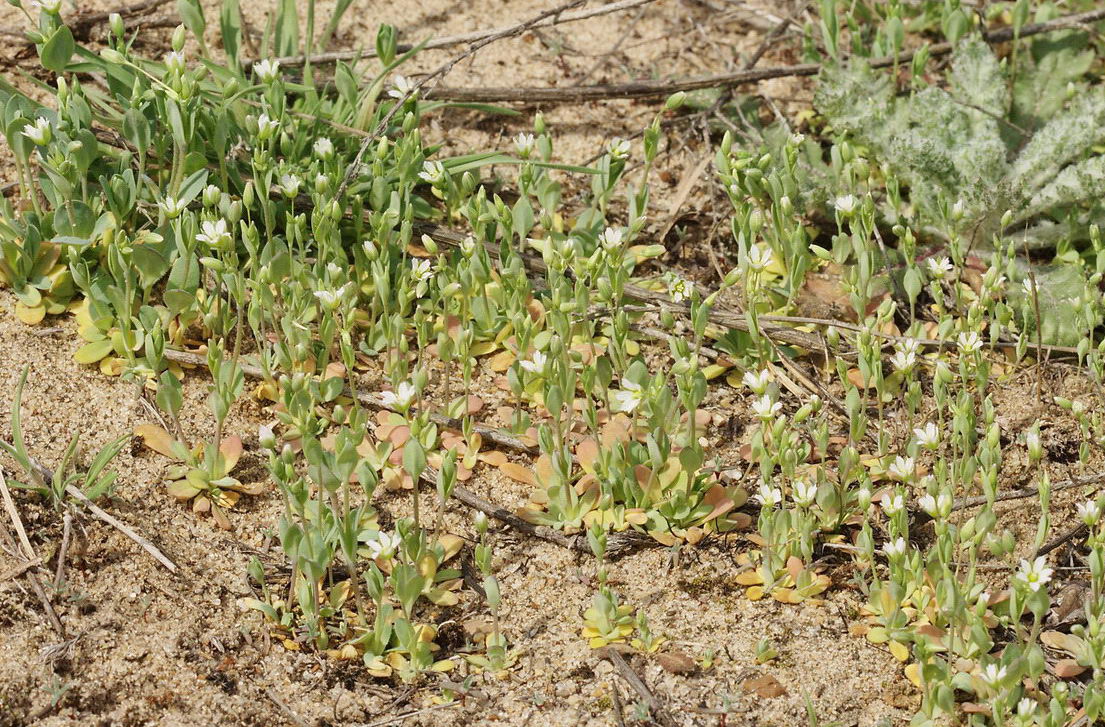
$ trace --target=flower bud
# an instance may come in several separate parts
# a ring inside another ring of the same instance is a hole
[[[178,53],[182,51],[185,43],[186,35],[185,37],[186,30],[185,26],[182,24],[176,27],[172,35],[171,42],[171,46],[173,51]]]
[[[109,17],[109,26],[112,33],[116,38],[122,38],[125,32],[125,28],[123,20],[119,13],[111,13]]]

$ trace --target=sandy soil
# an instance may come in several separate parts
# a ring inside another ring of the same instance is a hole
[[[244,499],[227,534],[170,500],[160,480],[165,460],[136,444],[117,459],[121,485],[107,509],[145,534],[181,567],[177,575],[167,572],[116,530],[90,517],[77,523],[61,587],[51,596],[71,640],[61,646],[24,578],[0,582],[0,725],[361,725],[429,707],[441,688],[431,680],[414,688],[374,679],[356,666],[288,650],[270,637],[258,614],[243,612],[236,601],[250,593],[244,573],[251,556],[276,564],[282,555],[272,539],[280,508],[275,493]],[[750,546],[740,536],[711,541],[670,564],[666,550],[645,550],[615,563],[610,572],[624,601],[641,607],[668,647],[697,659],[713,653],[713,667],[688,675],[670,674],[652,657],[634,656],[630,662],[680,724],[783,725],[806,723],[807,698],[823,725],[904,725],[918,699],[888,651],[847,634],[864,599],[842,571],[825,601],[797,606],[747,601],[734,581],[736,555]],[[578,634],[593,591],[593,564],[557,547],[503,530],[498,533],[496,566],[504,595],[503,620],[510,643],[523,651],[508,679],[476,677],[473,692],[462,704],[413,716],[403,724],[616,725],[613,690],[619,688],[627,725],[633,723],[635,696]],[[773,17],[791,11],[784,3],[754,2],[750,13],[737,4],[663,0],[643,9],[537,32],[493,45],[449,75],[449,85],[550,84],[565,85],[714,72],[737,67],[759,44]],[[3,291],[0,298],[0,409],[5,412],[23,366],[32,367],[23,407],[29,450],[47,465],[55,463],[72,433],[79,432],[90,450],[152,418],[135,388],[71,361],[77,342],[69,319],[52,322],[58,331],[27,328],[12,317],[12,297]],[[340,47],[368,43],[379,19],[398,25],[403,41],[499,25],[532,15],[542,3],[479,0],[459,6],[402,1],[357,3],[337,40]],[[561,160],[578,164],[593,156],[611,137],[632,135],[646,125],[657,107],[645,103],[613,102],[547,109]],[[531,124],[528,112],[518,119],[452,112],[427,118],[429,133],[445,143],[445,154],[508,146],[510,137]],[[704,151],[701,131],[679,127],[671,131],[653,182],[656,226],[665,221],[676,186]],[[61,532],[60,517],[27,498],[18,498],[19,510],[36,551],[52,570]],[[258,403],[244,398],[232,415],[230,430],[247,441],[246,468],[264,474],[255,450],[257,426],[271,419]],[[470,487],[507,507],[524,503],[525,489],[482,467]],[[207,433],[205,376],[188,376],[185,428]],[[686,204],[688,227],[710,228],[710,215],[724,215],[704,181]],[[784,107],[808,97],[808,88],[797,82],[777,81],[762,87]],[[743,418],[743,394],[721,385],[711,393],[710,407]],[[772,699],[745,692],[744,683],[765,673],[775,677],[786,691]],[[689,274],[710,279],[709,257],[701,245],[680,263]],[[761,65],[793,62],[793,39],[769,50]],[[755,643],[766,636],[781,656],[762,666],[754,662]],[[469,513],[458,505],[449,513],[449,529],[467,534]],[[477,598],[466,593],[457,621],[483,613]],[[263,27],[266,3],[243,3],[256,26]],[[1026,382],[1011,388],[1009,401],[1023,401]],[[17,14],[5,6],[0,24],[18,24]],[[436,51],[419,62],[431,68],[446,56]],[[1013,516],[1027,533],[1036,526],[1032,518]],[[0,55],[11,56],[19,49],[6,37]],[[1013,437],[1024,423],[1011,421],[1007,429]],[[4,416],[0,436],[11,436]],[[401,507],[385,498],[382,509]]]

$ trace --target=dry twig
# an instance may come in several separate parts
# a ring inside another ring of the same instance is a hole
[[[616,99],[665,98],[676,92],[713,88],[726,88],[778,78],[812,76],[820,72],[821,64],[808,63],[795,65],[708,75],[681,80],[641,80],[618,84],[606,84],[571,87],[518,87],[455,88],[439,87],[426,94],[429,99],[476,103],[572,103]],[[1050,21],[1025,25],[1020,31],[1019,37],[1023,38],[1058,29],[1076,27],[1105,18],[1105,7],[1081,13],[1064,16]],[[887,56],[869,59],[868,64],[874,68],[890,67],[896,64],[909,64],[917,51],[910,50],[897,56]],[[1007,26],[983,33],[983,38],[990,43],[1004,42],[1014,39],[1013,27]],[[953,44],[945,42],[928,46],[929,57],[934,58],[949,54],[954,48]]]

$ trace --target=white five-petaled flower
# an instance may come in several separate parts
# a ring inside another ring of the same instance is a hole
[[[620,412],[631,413],[638,407],[643,400],[644,394],[643,387],[637,383],[623,378],[622,383],[622,389],[610,392],[610,407],[613,412]]]
[[[39,146],[45,146],[52,140],[52,128],[49,120],[44,117],[38,117],[33,124],[27,125],[21,133],[33,143]]]
[[[834,206],[835,210],[843,215],[849,215],[854,212],[858,204],[857,198],[851,194],[838,197],[834,200]]]
[[[781,489],[771,487],[766,483],[762,483],[755,498],[765,507],[773,507],[782,501],[782,494]]]
[[[419,177],[432,185],[436,185],[442,182],[446,177],[446,172],[442,163],[437,161],[424,161],[422,172],[419,172]]]
[[[461,253],[466,257],[471,257],[476,251],[476,241],[472,235],[468,235],[462,241],[460,245]]]
[[[743,384],[756,394],[761,396],[766,393],[770,380],[770,375],[767,369],[763,369],[756,373],[747,370],[742,379]]]
[[[1024,697],[1018,701],[1017,708],[1017,714],[1020,719],[1027,720],[1033,716],[1036,710],[1037,702],[1028,697]]]
[[[213,248],[217,248],[229,241],[231,237],[226,220],[219,219],[214,221],[205,221],[201,223],[201,232],[195,236],[197,240],[206,244]]]
[[[812,505],[816,498],[818,488],[815,484],[799,480],[792,485],[791,497],[796,504],[801,507],[808,507]]]
[[[982,669],[981,677],[989,686],[994,687],[1005,679],[1008,672],[1007,667],[999,665],[995,663],[991,663]]]
[[[393,83],[392,88],[389,89],[388,94],[391,98],[404,99],[415,90],[415,83],[405,76],[397,74],[392,79]]]
[[[895,540],[887,543],[883,548],[885,555],[891,559],[895,559],[905,554],[908,546],[907,542],[904,537],[899,537]]]
[[[158,204],[168,219],[174,219],[179,216],[187,206],[180,200],[173,197],[165,197],[163,201]]]
[[[959,347],[963,353],[970,354],[976,353],[981,349],[983,342],[978,333],[974,331],[967,331],[959,334],[957,341]]]
[[[609,154],[616,160],[625,160],[629,155],[631,147],[630,141],[622,139],[616,138],[609,142],[607,149]]]
[[[1022,282],[1022,286],[1025,294],[1030,297],[1030,298],[1034,296],[1036,289],[1032,277],[1026,277]]]
[[[1076,507],[1079,518],[1088,526],[1093,526],[1099,521],[1101,514],[1101,508],[1097,501],[1090,500],[1083,503],[1078,503]]]
[[[1021,582],[1034,592],[1047,584],[1051,579],[1053,573],[1053,569],[1047,567],[1047,561],[1045,556],[1039,556],[1031,563],[1027,560],[1022,559],[1020,563],[1020,570],[1015,574],[1015,579]]]
[[[765,420],[770,419],[776,415],[781,410],[782,406],[781,402],[775,401],[769,394],[764,394],[753,401],[752,406],[753,410],[757,417]]]
[[[514,137],[514,145],[519,154],[523,158],[528,158],[532,153],[535,143],[535,138],[533,134],[525,133],[520,133]]]
[[[279,76],[280,62],[274,59],[265,59],[258,62],[253,65],[253,71],[258,80],[267,84],[276,80]]]
[[[411,261],[412,276],[416,282],[422,282],[430,279],[433,275],[433,271],[429,260],[424,259]]]
[[[882,507],[885,513],[890,516],[894,516],[905,509],[905,502],[902,493],[897,493],[884,498]]]
[[[935,449],[939,442],[940,438],[940,433],[936,425],[932,422],[928,422],[923,428],[914,428],[913,433],[918,446],[929,449]]]
[[[401,543],[399,536],[393,533],[388,533],[380,530],[375,539],[366,541],[366,545],[373,560],[382,559],[386,560],[394,556]]]
[[[315,297],[320,301],[324,308],[331,310],[335,309],[341,301],[350,284],[346,283],[342,287],[332,291],[326,290],[319,290],[314,293]]]
[[[620,228],[606,227],[603,232],[599,234],[598,239],[601,246],[608,251],[613,250],[621,246],[624,238],[624,231]]]
[[[327,137],[320,137],[313,143],[313,151],[316,156],[323,160],[328,160],[334,155],[334,146],[332,141]]]
[[[672,275],[668,282],[668,292],[673,302],[677,303],[681,303],[685,300],[690,297],[691,289],[690,283],[686,280],[678,276]]]
[[[915,460],[911,457],[905,457],[898,455],[888,468],[889,473],[899,479],[904,480],[912,479],[915,474]]]
[[[413,384],[405,381],[400,383],[396,392],[390,391],[381,392],[380,398],[386,407],[405,409],[411,404],[417,394],[417,390]]]
[[[290,199],[295,197],[298,194],[302,181],[297,175],[291,174],[285,174],[280,177],[279,185],[284,195]]]
[[[891,356],[891,362],[895,370],[906,372],[913,368],[916,362],[916,352],[899,349]]]
[[[547,363],[547,357],[542,351],[535,351],[530,360],[521,360],[520,366],[525,370],[532,374],[540,376],[544,373]]]
[[[178,51],[171,51],[165,55],[164,62],[169,72],[178,74],[183,73],[186,67],[186,60],[184,54]]]
[[[773,251],[768,247],[762,247],[754,245],[749,248],[747,259],[747,264],[750,269],[757,272],[765,269],[773,262]]]
[[[943,278],[954,269],[953,265],[947,255],[939,258],[929,258],[926,263],[930,276],[935,279],[939,280]]]

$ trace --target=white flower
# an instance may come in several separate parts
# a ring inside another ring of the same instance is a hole
[[[776,415],[782,408],[781,402],[774,401],[771,396],[764,394],[753,401],[752,406],[753,410],[758,417],[765,420],[770,419]]]
[[[858,201],[854,195],[850,194],[838,197],[834,201],[834,206],[835,210],[843,215],[850,215],[855,211]]]
[[[429,280],[434,274],[429,260],[425,259],[411,261],[412,276],[417,283]]]
[[[742,383],[756,394],[761,396],[766,393],[770,380],[770,375],[768,370],[764,369],[756,373],[747,370],[742,379]]]
[[[608,227],[599,235],[598,240],[601,246],[608,251],[613,250],[621,246],[624,238],[624,234],[621,228],[616,228]]]
[[[894,516],[905,509],[905,503],[903,495],[901,493],[897,493],[888,497],[883,502],[883,509],[886,514],[890,516]]]
[[[373,240],[369,239],[363,240],[362,246],[367,257],[373,260],[377,253],[377,248]]]
[[[321,159],[326,160],[330,159],[333,156],[334,150],[333,142],[327,137],[320,137],[313,143],[313,151],[315,155]]]
[[[896,370],[906,372],[913,368],[916,362],[916,354],[911,351],[907,351],[898,349],[891,357],[891,362]]]
[[[782,491],[778,488],[772,488],[764,482],[760,487],[758,493],[755,497],[764,507],[773,507],[782,501]]]
[[[631,413],[639,406],[643,399],[644,393],[643,389],[641,385],[629,380],[622,380],[622,389],[610,392],[610,407],[613,412],[620,412]]]
[[[1007,675],[1007,668],[994,663],[990,663],[982,671],[981,676],[982,680],[993,687],[1005,679]]]
[[[389,408],[395,408],[406,409],[410,405],[417,393],[417,391],[413,384],[409,382],[401,382],[397,392],[385,391],[380,394],[380,398],[384,405]]]
[[[1022,286],[1025,294],[1030,297],[1034,296],[1036,288],[1031,277],[1026,277],[1022,282]]]
[[[49,120],[44,117],[38,117],[33,124],[27,126],[23,129],[22,134],[36,145],[43,146],[48,145],[52,138],[52,128]]]
[[[271,137],[279,127],[279,122],[269,117],[266,113],[262,113],[257,119],[258,129],[258,140],[263,141]]]
[[[183,52],[171,51],[165,55],[164,62],[169,72],[177,74],[183,73],[186,67],[186,60]]]
[[[680,277],[672,275],[668,283],[668,292],[673,302],[677,303],[681,303],[685,300],[690,297],[691,287],[690,283],[686,280]]]
[[[176,219],[186,207],[186,205],[176,198],[172,197],[166,197],[163,201],[158,204],[168,219]]]
[[[254,64],[253,69],[254,75],[263,83],[267,84],[276,80],[279,76],[279,70],[280,66],[279,61],[271,59],[264,59]]]
[[[388,95],[393,98],[400,99],[404,99],[415,90],[415,83],[408,78],[402,75],[396,74],[393,78],[393,87],[388,91]]]
[[[798,481],[793,484],[792,488],[791,497],[798,506],[803,507],[809,507],[815,500],[818,488],[815,484],[802,481]]]
[[[942,518],[946,517],[950,514],[953,503],[949,494],[943,491],[939,496],[935,497],[931,494],[927,494],[918,499],[919,506],[928,514],[934,518]]]
[[[1028,697],[1021,698],[1017,705],[1017,714],[1019,718],[1026,721],[1033,716],[1036,710],[1037,704],[1034,700]]]
[[[909,457],[905,457],[898,455],[888,469],[889,473],[902,480],[910,480],[915,474],[915,462],[913,458]]]
[[[196,240],[206,244],[213,248],[217,248],[230,240],[231,236],[226,222],[223,218],[213,221],[205,221],[201,223],[201,233],[196,235]]]
[[[940,433],[934,422],[929,422],[922,428],[914,428],[913,433],[918,446],[929,449],[935,449],[939,442],[940,438]]]
[[[343,268],[337,264],[333,262],[329,262],[326,267],[326,271],[331,278],[339,276],[342,272]]]
[[[315,297],[322,303],[323,307],[329,310],[335,309],[343,297],[350,284],[348,282],[339,289],[331,291],[323,290],[319,290],[314,293]]]
[[[445,180],[446,176],[445,168],[441,162],[433,161],[425,161],[423,165],[423,169],[418,176],[425,181],[435,186]]]
[[[460,245],[461,253],[466,257],[470,257],[475,253],[477,248],[475,240],[473,236],[469,235],[464,238]]]
[[[895,541],[889,542],[884,546],[883,551],[887,557],[892,559],[900,557],[905,554],[908,544],[904,537],[898,537]]]
[[[276,439],[272,427],[265,425],[259,425],[258,436],[259,443],[262,448],[270,450],[275,449],[276,443]]]
[[[1015,574],[1015,579],[1023,583],[1034,592],[1047,584],[1051,579],[1054,570],[1047,566],[1046,556],[1039,556],[1031,563],[1023,558],[1020,563],[1020,570]]]
[[[607,149],[609,154],[616,160],[623,160],[627,158],[631,149],[630,141],[616,138],[609,142]]]
[[[1076,504],[1076,507],[1079,518],[1088,526],[1093,526],[1099,521],[1101,514],[1101,509],[1098,503],[1092,499],[1083,503]]]
[[[62,3],[61,0],[32,0],[31,5],[40,9],[50,14],[57,15],[60,11]]]
[[[399,536],[393,533],[392,534],[382,531],[376,534],[376,538],[366,542],[366,545],[373,560],[380,559],[389,559],[395,554],[401,543]]]
[[[279,185],[284,194],[289,198],[293,198],[298,194],[302,181],[297,175],[291,174],[285,174],[280,177]]]
[[[754,271],[761,271],[767,268],[773,262],[773,251],[768,247],[761,247],[753,244],[749,249],[747,259],[747,264],[750,269]]]
[[[939,258],[929,258],[926,263],[930,276],[935,279],[939,280],[943,278],[955,268],[953,266],[947,255]]]
[[[514,144],[519,154],[523,158],[528,158],[532,153],[535,143],[535,138],[533,134],[523,133],[519,133],[514,139]]]
[[[530,360],[522,360],[519,365],[525,370],[536,375],[543,375],[547,364],[547,357],[542,351],[535,351]]]
[[[974,331],[961,332],[957,339],[958,345],[962,352],[969,354],[977,353],[982,347],[982,340],[978,333]]]

